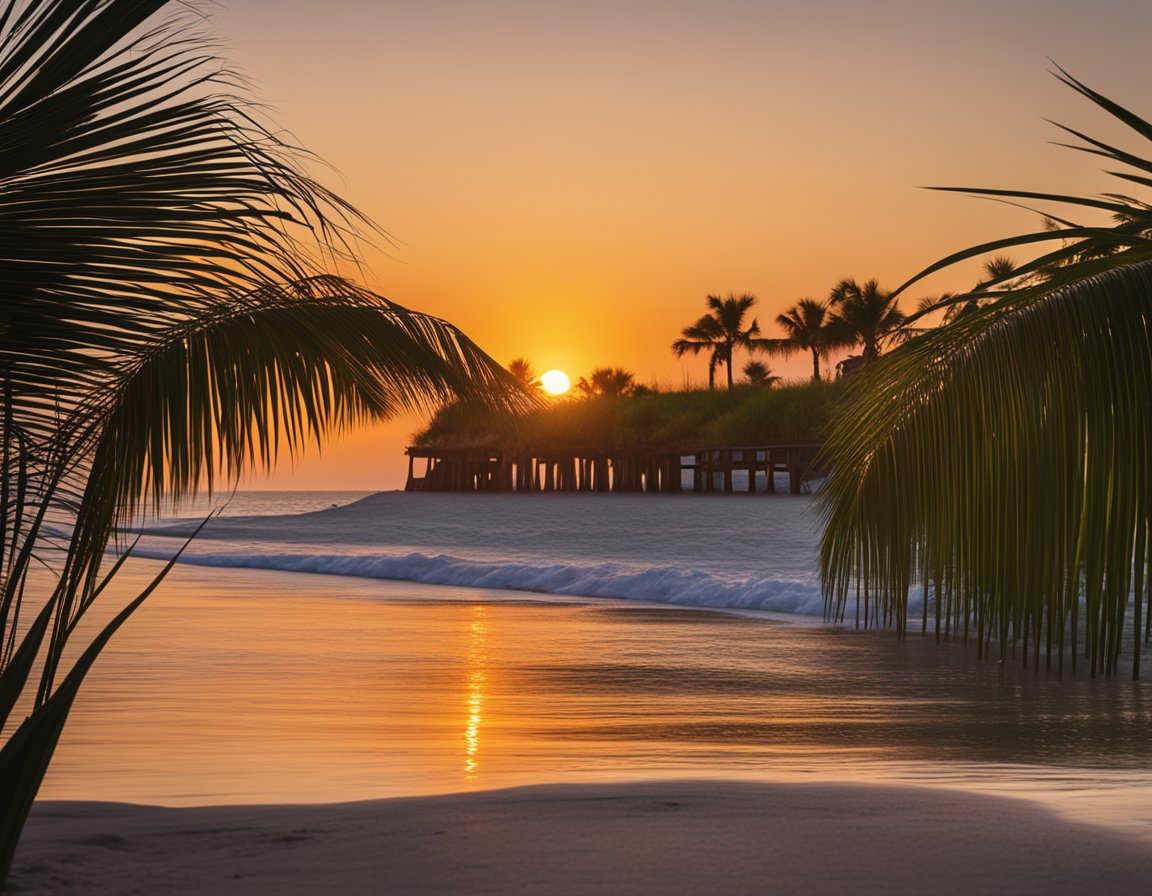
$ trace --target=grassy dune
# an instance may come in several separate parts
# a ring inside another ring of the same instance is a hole
[[[740,446],[821,439],[844,392],[842,383],[806,383],[775,388],[743,387],[732,391],[649,392],[629,397],[549,400],[544,407],[518,417],[501,416],[468,405],[454,404],[441,409],[424,430],[414,435],[414,444],[423,446],[547,450],[554,448],[599,450],[647,450],[674,451],[705,447]]]

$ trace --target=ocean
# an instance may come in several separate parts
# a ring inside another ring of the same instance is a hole
[[[819,522],[810,497],[782,495],[523,495],[287,492],[238,494],[192,543],[167,581],[115,638],[85,685],[40,796],[181,805],[337,801],[450,792],[537,783],[684,778],[863,781],[939,786],[1039,800],[1072,817],[1110,825],[1152,840],[1152,693],[1144,682],[1057,679],[1006,664],[977,662],[974,649],[824,623],[816,571]],[[137,559],[121,583],[121,599],[141,587],[210,509],[204,504],[145,523]]]
[[[184,562],[207,566],[250,568],[409,581],[425,584],[644,601],[703,607],[768,611],[815,616],[823,615],[815,564],[820,531],[810,498],[802,496],[712,495],[471,494],[384,492],[376,494],[332,493],[241,494],[225,508],[225,516],[209,524],[186,550]],[[150,536],[137,551],[139,557],[170,557],[173,543],[191,534],[204,517],[191,512],[175,523],[145,525]],[[280,515],[268,515],[280,503]]]

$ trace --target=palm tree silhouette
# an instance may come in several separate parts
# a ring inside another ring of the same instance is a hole
[[[576,385],[576,390],[585,397],[626,397],[635,393],[636,389],[634,374],[621,368],[602,367],[592,371],[587,379],[581,376]]]
[[[708,378],[708,388],[712,391],[715,387],[715,372],[718,365],[723,362],[725,347],[722,330],[717,320],[709,315],[705,315],[694,324],[683,329],[681,339],[675,341],[672,346],[673,353],[679,358],[688,353],[695,355],[703,351],[709,351]]]
[[[167,573],[170,563],[85,646],[72,644],[77,627],[124,561],[105,556],[115,530],[143,508],[205,488],[234,487],[238,475],[336,430],[456,396],[517,403],[508,374],[449,323],[404,308],[322,271],[329,258],[351,258],[364,218],[301,171],[298,151],[261,124],[252,106],[235,97],[237,79],[219,69],[200,19],[186,7],[163,22],[152,21],[163,0],[31,0],[6,7],[0,25],[0,277],[5,293],[0,325],[0,723],[5,732],[0,754],[0,890],[8,873],[14,848],[80,685],[103,646]]]
[[[803,298],[792,308],[777,316],[776,323],[788,334],[782,339],[762,339],[763,347],[771,353],[787,357],[801,351],[811,351],[813,366],[812,382],[817,382],[821,380],[820,363],[830,350],[844,344],[845,340],[833,323],[827,304],[810,298]]]
[[[861,344],[863,348],[862,356],[865,364],[870,363],[880,356],[882,348],[888,343],[899,339],[901,328],[905,321],[905,315],[897,308],[897,296],[883,289],[875,278],[860,284],[853,279],[846,279],[839,282],[830,293],[829,305],[835,310],[830,324],[835,335],[844,344]]]
[[[696,355],[704,351],[709,351],[709,390],[714,388],[715,369],[720,363],[726,366],[728,390],[732,390],[734,383],[732,358],[735,348],[741,347],[751,351],[762,347],[758,322],[754,319],[746,326],[744,321],[748,311],[757,301],[755,296],[748,294],[737,296],[731,294],[724,299],[708,294],[706,302],[711,311],[694,324],[682,330],[682,337],[672,344],[672,351],[678,358],[688,354]]]
[[[538,391],[542,388],[537,374],[529,361],[522,357],[518,357],[509,362],[507,369],[512,378],[524,389],[530,391]]]
[[[772,374],[771,370],[764,363],[760,361],[753,360],[748,362],[743,368],[743,372],[747,380],[750,385],[771,387],[779,383],[780,377]]]

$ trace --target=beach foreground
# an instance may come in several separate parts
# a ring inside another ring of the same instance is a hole
[[[545,785],[476,793],[323,805],[163,808],[107,803],[44,802],[37,805],[18,853],[11,880],[11,893],[166,894],[456,893],[633,894],[1011,893],[1015,894],[1146,893],[1152,866],[1152,847],[1110,830],[1071,822],[1025,801],[919,788],[848,785],[677,781],[602,785]]]

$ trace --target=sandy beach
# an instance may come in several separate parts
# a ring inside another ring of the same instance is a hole
[[[12,893],[152,894],[439,893],[623,894],[860,893],[1145,893],[1152,868],[1148,706],[1145,685],[1037,675],[1014,664],[979,663],[962,645],[892,637],[776,615],[705,612],[695,608],[281,571],[180,566],[102,657],[82,692],[18,853],[10,881]]]
[[[339,804],[165,809],[122,804],[47,802],[37,806],[16,859],[11,893],[164,894],[483,894],[882,894],[889,893],[1146,894],[1152,867],[1152,846],[1101,828],[1069,822],[1025,801],[916,788],[688,781],[606,785],[536,786],[478,793]]]
[[[1123,896],[1152,893],[1152,479],[1147,422],[1152,390],[1152,125],[1139,90],[1152,4],[1104,1],[1062,17],[1051,4],[653,2],[201,3],[191,0],[8,0],[0,14],[0,839],[0,896],[440,896],[778,896]],[[1031,119],[1057,135],[1056,146],[1108,162],[1087,172],[1041,157]]]

